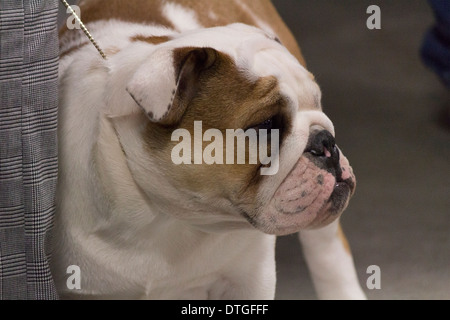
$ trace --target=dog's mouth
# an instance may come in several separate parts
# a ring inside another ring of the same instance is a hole
[[[355,188],[355,184],[352,180],[348,179],[349,180],[336,182],[332,193],[328,200],[319,211],[314,220],[306,227],[309,229],[319,228],[324,226],[332,222],[340,216],[343,212],[347,206]]]
[[[347,206],[356,186],[356,180],[348,161],[334,144],[322,149],[316,147],[314,152],[307,148],[294,167],[279,186],[269,203],[256,215],[247,218],[255,227],[269,234],[283,235],[293,233],[303,229],[310,229],[322,227],[332,222],[340,216]],[[328,151],[332,148],[332,152]]]

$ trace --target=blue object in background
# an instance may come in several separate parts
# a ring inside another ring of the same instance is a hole
[[[436,23],[426,34],[421,51],[422,58],[425,64],[433,70],[440,78],[446,87],[450,89],[450,0],[428,0],[433,9],[436,19]]]

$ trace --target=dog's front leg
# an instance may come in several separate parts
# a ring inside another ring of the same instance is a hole
[[[302,245],[306,261],[319,299],[367,299],[359,283],[350,249],[343,233],[338,220],[323,228],[315,230],[304,230],[299,233],[299,238]]]

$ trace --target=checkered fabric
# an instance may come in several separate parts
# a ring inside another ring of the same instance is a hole
[[[57,20],[58,0],[0,0],[0,299],[54,299],[58,298],[49,268],[49,254],[46,249],[50,234],[55,207],[55,192],[57,176],[57,140],[56,142],[58,90],[58,41]]]

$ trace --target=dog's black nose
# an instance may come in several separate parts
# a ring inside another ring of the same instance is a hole
[[[329,131],[325,130],[316,130],[310,134],[307,147],[304,151],[312,154],[316,158],[320,159],[321,161],[325,162],[327,168],[332,168],[337,170],[341,169],[339,163],[340,159],[338,147],[336,146],[335,139]]]

